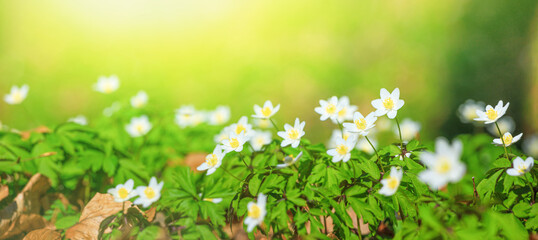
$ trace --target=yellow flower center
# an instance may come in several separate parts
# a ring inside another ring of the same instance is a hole
[[[387,184],[390,189],[394,189],[398,187],[399,186],[399,182],[397,178],[393,177],[390,177],[387,182]]]
[[[22,95],[20,91],[15,91],[13,94],[13,100],[16,102],[21,102],[23,99]]]
[[[518,167],[517,171],[520,173],[525,173],[527,169],[527,167],[523,165],[522,165]]]
[[[343,109],[339,111],[338,114],[339,117],[344,117],[345,116],[347,112],[347,108],[343,107],[345,108],[341,108]]]
[[[360,118],[354,121],[354,122],[357,128],[357,129],[362,130],[366,129],[367,124],[365,119],[364,118]]]
[[[348,153],[348,147],[343,144],[341,144],[337,146],[336,149],[337,153],[341,155],[344,155]]]
[[[213,198],[205,198],[202,200],[212,202],[213,200]]]
[[[118,196],[122,199],[126,199],[129,193],[126,188],[123,188],[123,187],[119,189],[118,192]]]
[[[328,104],[326,107],[326,112],[329,114],[334,114],[336,111],[336,106],[333,104]]]
[[[144,130],[144,126],[141,124],[137,124],[136,127],[135,126],[137,132],[142,133]]]
[[[240,124],[239,123],[236,127],[236,134],[240,134],[241,132],[245,131],[246,134],[246,127],[244,125]]]
[[[496,119],[498,115],[497,112],[496,110],[495,112],[495,110],[491,108],[492,109],[490,109],[486,111],[486,116],[487,114],[488,119],[492,120]]]
[[[283,158],[283,162],[288,165],[292,165],[291,164],[293,161],[294,160],[293,155],[288,155],[290,156],[287,156]]]
[[[294,140],[299,138],[299,132],[295,129],[290,129],[288,132],[288,136],[289,138]]]
[[[444,174],[450,171],[452,166],[450,160],[445,157],[442,158],[438,160],[439,162],[436,167],[436,171],[439,173]]]
[[[264,145],[265,141],[264,142],[264,138],[260,137],[259,136],[256,140],[257,144],[261,146],[262,145]]]
[[[343,138],[346,142],[349,137],[351,135],[348,133],[344,133]]]
[[[233,148],[235,148],[239,147],[240,144],[237,138],[231,138],[230,141],[230,146]]]
[[[251,206],[248,211],[248,215],[249,217],[257,219],[258,218],[261,216],[261,210],[259,206],[255,204],[251,205]]]
[[[394,108],[394,103],[393,101],[390,97],[383,100],[383,105],[386,109],[390,110]]]
[[[106,83],[105,83],[103,89],[105,93],[110,93],[114,91],[114,87],[113,87],[112,83],[108,82]]]
[[[272,109],[268,107],[264,107],[261,111],[263,115],[263,116],[268,117],[271,115],[272,111]]]
[[[511,144],[513,139],[512,135],[508,133],[509,134],[505,134],[503,137],[503,139],[505,146],[507,146]]]
[[[144,193],[148,199],[152,199],[154,198],[156,194],[153,188],[149,187],[147,187],[144,191]]]
[[[217,123],[221,123],[224,122],[224,118],[223,114],[219,113],[218,112],[215,116],[216,121]]]
[[[206,157],[206,164],[208,164],[208,165],[213,167],[214,166],[218,163],[218,159],[217,155],[213,154],[211,154]]]

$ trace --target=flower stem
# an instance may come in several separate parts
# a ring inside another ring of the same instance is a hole
[[[399,133],[400,141],[401,145],[401,149],[403,149],[403,142],[401,130],[398,118],[396,117],[395,119],[396,121]]]
[[[223,168],[224,171],[231,176],[241,182],[245,182],[244,181],[234,175],[227,170],[228,169]]]
[[[344,133],[343,124],[341,123],[337,120],[337,122],[338,126],[341,131],[342,139],[344,139]]]
[[[527,177],[527,182],[532,194],[531,197],[532,200],[531,205],[535,203],[535,193],[532,185],[531,180],[530,181]],[[532,176],[531,174],[531,178],[532,180]]]
[[[270,117],[269,119],[273,126],[276,130],[277,132],[280,131],[276,124],[275,123]]]
[[[504,149],[506,158],[509,160],[510,160],[509,155],[508,157],[507,147],[504,141],[503,134],[502,134],[497,122],[495,122],[496,127],[499,133],[500,138],[503,144]]]
[[[376,154],[378,160],[378,164],[380,169],[383,173],[385,173],[383,168],[381,162],[380,158],[376,149],[367,136],[365,136],[366,139],[370,145],[373,149]]]

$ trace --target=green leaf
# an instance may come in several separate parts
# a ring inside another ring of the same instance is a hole
[[[80,215],[76,215],[72,216],[67,216],[60,218],[56,220],[55,225],[57,229],[66,229],[74,225],[79,221]]]

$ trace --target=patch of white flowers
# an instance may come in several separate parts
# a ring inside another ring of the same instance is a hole
[[[133,203],[137,205],[141,205],[145,208],[149,207],[153,203],[157,201],[160,197],[162,188],[164,183],[162,182],[158,183],[156,177],[151,177],[149,186],[140,186],[134,189],[134,181],[131,179],[127,180],[124,184],[119,184],[114,188],[108,189],[108,193],[114,197],[114,201],[119,202],[124,202],[130,199],[139,196]]]

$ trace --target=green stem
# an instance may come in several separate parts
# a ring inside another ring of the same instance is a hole
[[[344,139],[344,133],[343,124],[341,123],[337,120],[337,122],[338,126],[341,131],[342,139]]]
[[[276,130],[278,133],[280,131],[276,124],[275,123],[270,117],[269,119],[273,126]]]
[[[356,213],[357,228],[357,232],[358,234],[359,240],[362,240],[362,235],[360,222],[360,218],[358,213]]]
[[[497,122],[495,122],[496,127],[499,133],[501,141],[502,141],[505,153],[506,158],[509,160],[511,159],[509,158],[506,145],[504,141],[503,134],[502,134]]]
[[[241,182],[245,182],[244,181],[237,177],[227,170],[228,169],[223,168],[224,171],[228,174],[236,179]]]
[[[380,158],[376,149],[367,136],[365,136],[365,138],[373,149],[376,154],[378,160],[378,164],[380,169],[383,173],[385,173],[383,168],[381,162]]]
[[[395,118],[397,125],[399,133],[400,141],[401,145],[401,149],[403,149],[403,142],[401,130],[398,118]]]
[[[534,204],[535,202],[535,193],[532,185],[531,180],[530,181],[527,177],[527,182],[532,194],[531,197],[532,201],[531,204]],[[532,176],[531,177],[532,179]]]

